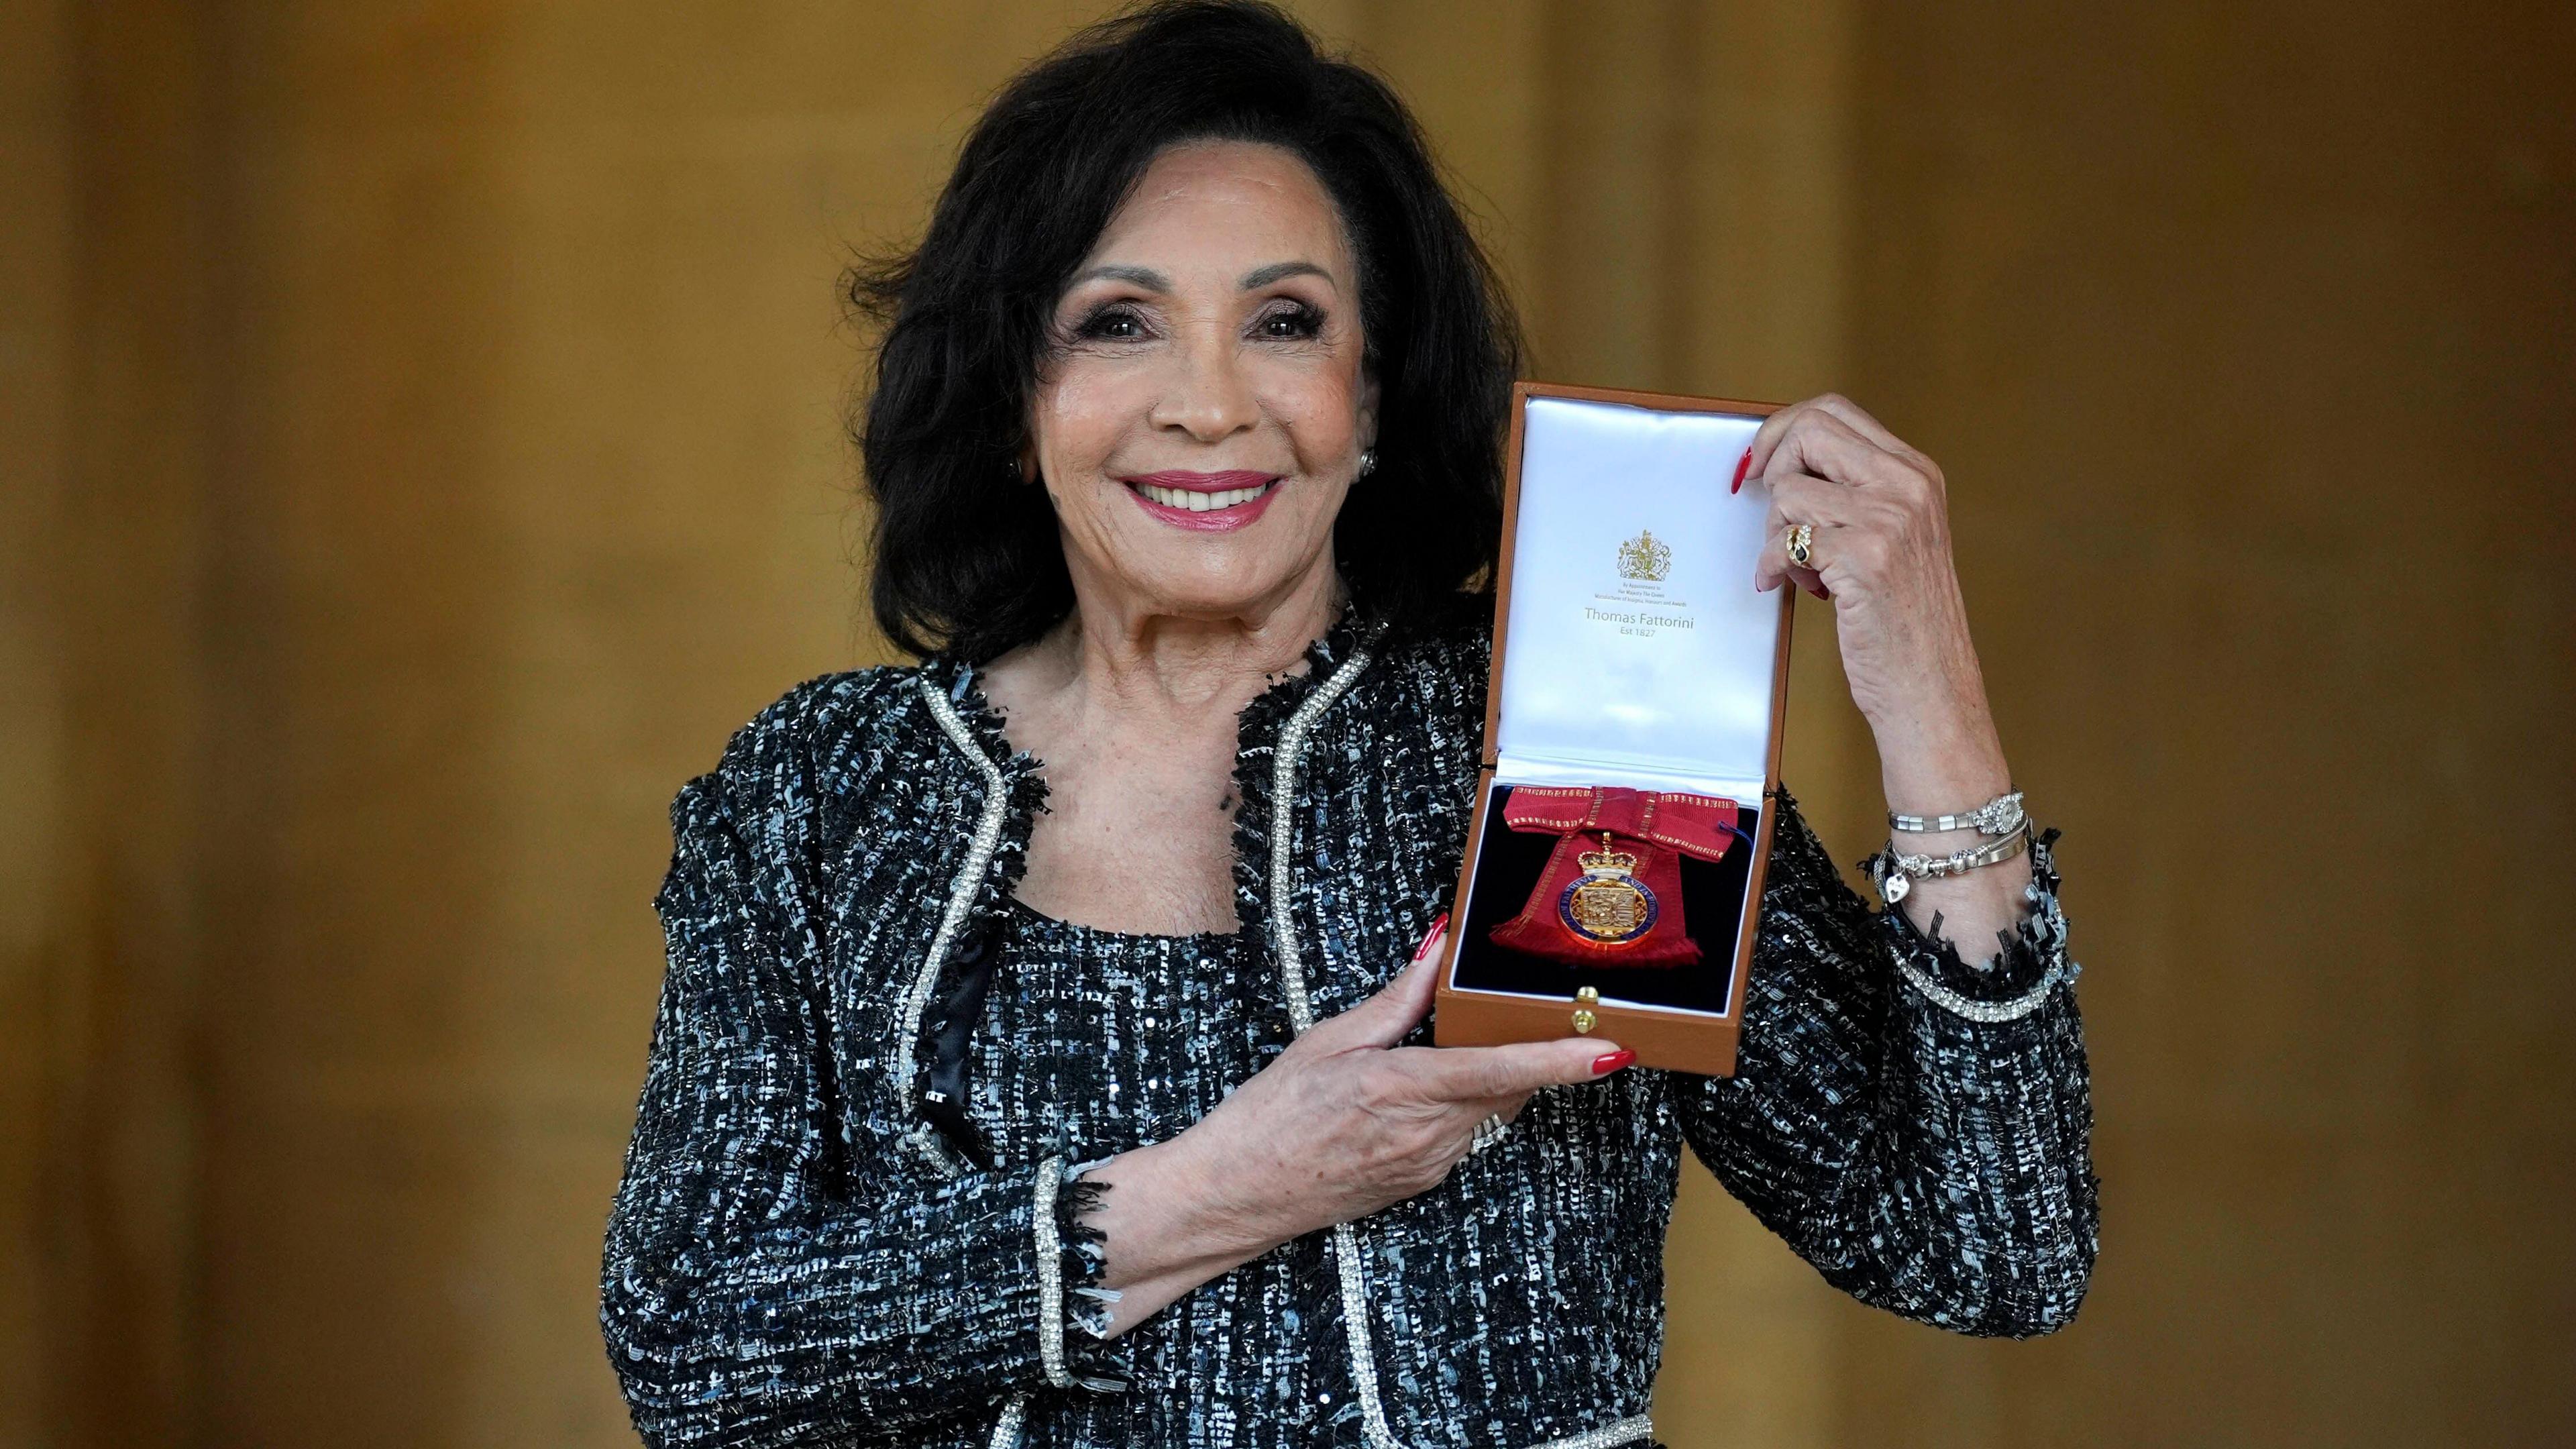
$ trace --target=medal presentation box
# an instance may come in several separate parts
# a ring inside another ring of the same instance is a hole
[[[1636,1050],[1640,1064],[1712,1075],[1731,1075],[1772,829],[1794,588],[1755,592],[1754,565],[1766,542],[1767,489],[1753,483],[1730,495],[1737,466],[1773,406],[1521,382],[1513,393],[1494,652],[1479,790],[1435,999],[1434,1041],[1452,1047],[1590,1035]]]

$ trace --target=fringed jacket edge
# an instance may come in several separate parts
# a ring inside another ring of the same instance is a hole
[[[651,1445],[1015,1442],[1056,1396],[1124,1392],[1119,1356],[1093,1334],[1099,1251],[1079,1229],[1080,1171],[1045,1143],[976,1169],[927,1129],[913,1097],[927,994],[958,934],[1006,905],[1044,789],[1035,760],[1009,752],[965,665],[936,660],[829,676],[796,688],[735,735],[716,771],[688,783],[672,806],[675,853],[658,897],[669,954],[638,1113],[605,1244],[600,1322],[638,1430]],[[1572,1291],[1554,1321],[1521,1321],[1436,1283],[1368,1277],[1359,1262],[1385,1240],[1435,1243],[1510,1194],[1538,1157],[1478,1153],[1438,1189],[1333,1234],[1324,1251],[1342,1261],[1356,1442],[1377,1445],[1641,1443],[1661,1333],[1661,1251],[1677,1141],[1827,1280],[1862,1301],[1961,1333],[2027,1337],[2068,1323],[2088,1286],[2099,1226],[2087,1070],[2052,850],[2037,846],[2030,914],[1997,962],[1979,969],[1850,890],[1784,791],[1733,1079],[1636,1070],[1532,1103],[1521,1151],[1597,1153],[1606,1221],[1559,1221],[1512,1251],[1557,1254]],[[1481,626],[1397,636],[1349,620],[1244,715],[1239,743],[1238,896],[1244,923],[1312,992],[1316,1017],[1346,1009],[1391,978],[1456,879],[1481,736],[1488,641]],[[1408,1397],[1396,1385],[1486,1339],[1587,1346],[1601,1382],[1563,1402],[1520,1380]],[[1295,833],[1274,843],[1281,807]]]

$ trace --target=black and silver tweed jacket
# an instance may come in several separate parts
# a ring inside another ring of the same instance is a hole
[[[673,805],[676,852],[659,897],[669,960],[637,1122],[607,1233],[601,1323],[638,1430],[651,1445],[1331,1445],[1509,1449],[1644,1444],[1663,1331],[1661,1257],[1684,1144],[1830,1282],[1868,1303],[1965,1333],[2029,1335],[2066,1323],[2084,1295],[2097,1244],[2087,1071],[2049,851],[2039,848],[2031,915],[1994,967],[1972,968],[1850,891],[1784,794],[1733,1079],[1635,1069],[1537,1095],[1497,1145],[1467,1156],[1435,1190],[1243,1264],[1114,1341],[1100,1342],[1099,1250],[1079,1226],[1084,1168],[1187,1123],[1314,1021],[1350,1008],[1391,979],[1455,887],[1477,771],[1488,657],[1483,626],[1397,637],[1348,621],[1241,717],[1235,875],[1247,970],[1226,1041],[1200,1040],[1184,1020],[1155,1052],[1135,1033],[1052,1011],[1045,1040],[990,1043],[970,1104],[993,1161],[977,1167],[920,1116],[919,1079],[956,955],[1006,912],[1044,789],[1037,760],[1011,754],[967,667],[946,660],[833,675],[799,687],[755,719]],[[1121,1096],[1164,1114],[1095,1111]]]

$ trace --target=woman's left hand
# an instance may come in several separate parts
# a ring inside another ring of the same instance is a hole
[[[1943,471],[1843,396],[1828,394],[1785,408],[1764,422],[1744,462],[1744,480],[1769,487],[1768,542],[1757,564],[1754,586],[1765,591],[1789,581],[1832,601],[1847,685],[1876,736],[1889,808],[1917,816],[1964,812],[2011,788],[1970,635],[1953,559]],[[1908,913],[1946,908],[1961,940],[1981,940],[2006,921],[2028,869],[2026,865],[1975,871],[1907,897]],[[1947,851],[1976,837],[1909,836],[1906,849]],[[1793,528],[1810,526],[1809,563],[1794,564],[1788,552]]]
[[[1845,671],[1855,701],[1886,744],[1890,726],[1950,715],[1985,716],[1984,691],[1953,563],[1944,478],[1940,467],[1844,397],[1828,394],[1789,406],[1766,420],[1749,450],[1744,481],[1769,486],[1768,543],[1757,564],[1754,587],[1766,591],[1788,581],[1833,602]],[[1801,523],[1813,528],[1808,566],[1789,558],[1790,532]]]

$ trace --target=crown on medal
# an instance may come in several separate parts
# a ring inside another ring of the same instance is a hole
[[[1580,864],[1587,873],[1627,874],[1632,872],[1638,857],[1632,853],[1616,850],[1605,838],[1602,850],[1581,853],[1578,858]]]

